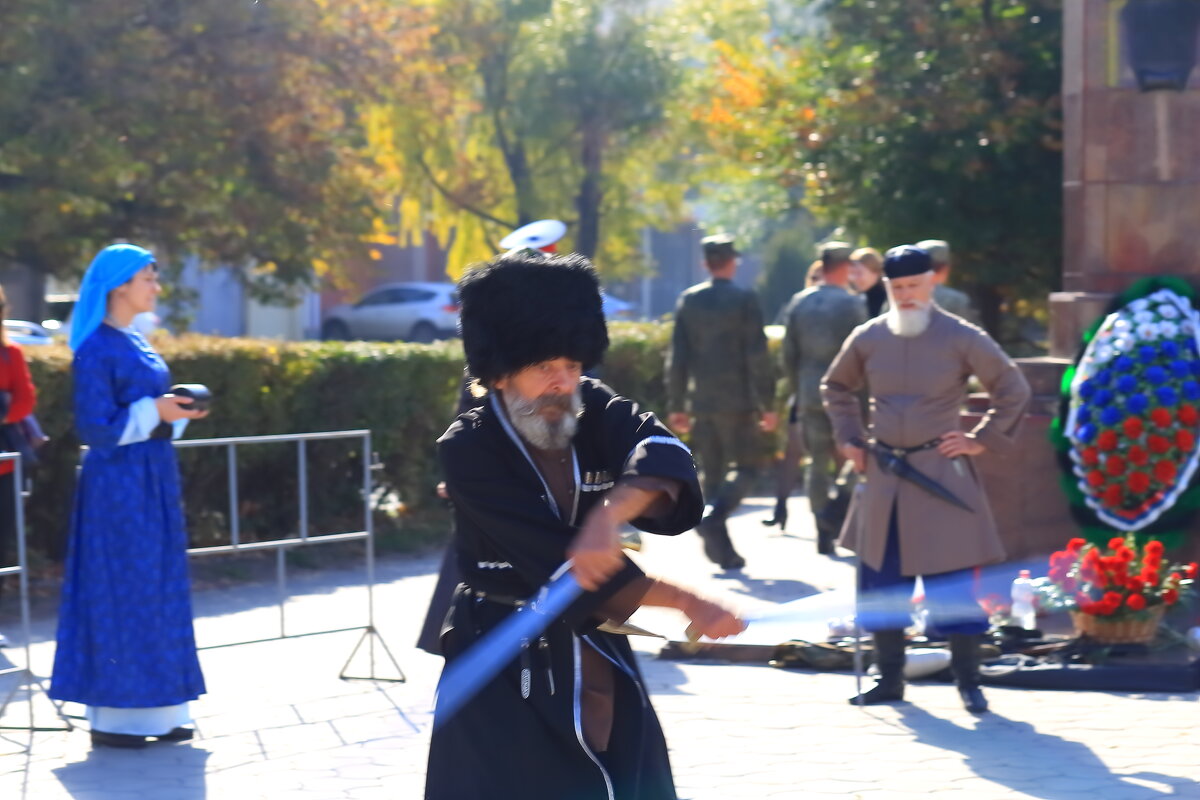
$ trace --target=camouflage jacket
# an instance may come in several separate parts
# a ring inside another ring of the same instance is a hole
[[[980,320],[979,316],[971,304],[970,298],[966,293],[943,284],[935,285],[933,299],[943,310],[960,317],[978,326]]]
[[[783,346],[784,367],[798,407],[803,410],[822,410],[820,387],[822,378],[852,331],[868,319],[865,299],[839,286],[823,285],[804,290],[794,296],[785,310],[786,330]]]
[[[773,388],[761,307],[754,291],[736,286],[728,279],[714,279],[690,288],[681,294],[676,307],[675,324],[666,368],[669,412],[689,410],[695,413],[762,412],[772,408]]]

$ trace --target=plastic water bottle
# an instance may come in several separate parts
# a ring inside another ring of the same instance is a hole
[[[1011,595],[1012,602],[1011,613],[1021,627],[1028,630],[1036,629],[1036,614],[1034,606],[1034,590],[1030,570],[1021,570],[1017,579],[1012,582]]]

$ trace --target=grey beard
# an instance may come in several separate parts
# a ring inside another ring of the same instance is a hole
[[[906,337],[914,337],[920,335],[928,328],[931,318],[931,303],[920,308],[908,310],[893,307],[888,310],[886,316],[886,323],[890,331],[897,336]]]
[[[577,389],[569,395],[540,397],[527,400],[515,392],[510,393],[500,392],[511,423],[521,437],[533,447],[543,450],[562,450],[569,446],[577,429],[578,418],[582,412],[581,390]],[[565,412],[555,421],[548,420],[539,411],[550,407],[559,407]]]

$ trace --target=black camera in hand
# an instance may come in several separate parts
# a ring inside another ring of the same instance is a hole
[[[211,392],[207,387],[201,384],[176,384],[170,388],[170,393],[181,398],[191,398],[192,403],[179,403],[180,407],[190,411],[204,412],[209,409],[212,397]]]
[[[181,408],[191,411],[205,411],[209,410],[212,397],[211,392],[207,387],[201,384],[176,384],[170,388],[169,393],[179,398],[189,398],[191,402],[178,404]],[[173,438],[174,429],[172,424],[164,421],[159,423],[152,432],[150,438],[155,439],[169,439]]]

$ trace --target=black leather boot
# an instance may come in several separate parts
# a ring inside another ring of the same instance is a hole
[[[774,513],[772,518],[761,520],[762,524],[767,527],[778,525],[782,531],[786,526],[788,518],[787,497],[782,498],[777,498]]]
[[[719,500],[695,528],[703,540],[705,556],[724,569],[737,569],[745,566],[745,561],[734,549],[728,533],[726,522],[728,512]]]
[[[146,747],[148,743],[147,737],[135,735],[114,733],[92,730],[90,734],[92,747],[110,747],[128,749],[140,749]]]
[[[901,628],[873,632],[875,659],[880,675],[876,686],[861,694],[861,705],[874,705],[904,700],[905,633]],[[851,705],[860,705],[859,695],[848,699]]]
[[[988,704],[980,688],[980,680],[979,667],[980,661],[978,636],[965,634],[950,634],[948,638],[951,655],[951,670],[955,678],[958,691],[965,707],[969,712],[978,714],[988,712]]]

